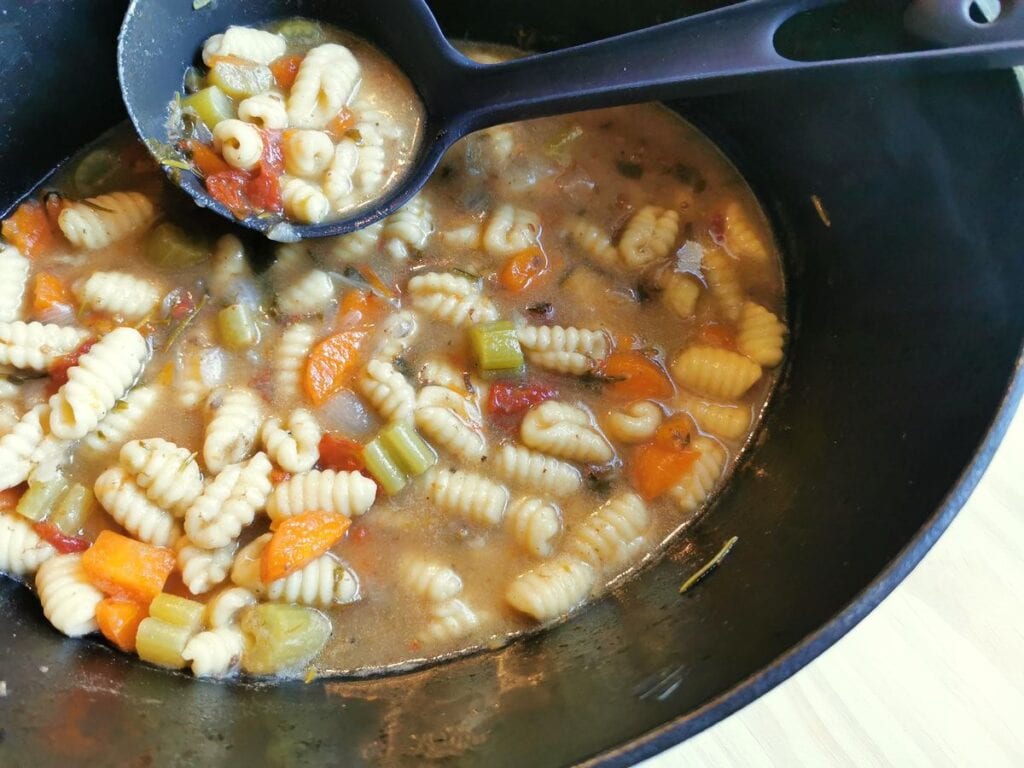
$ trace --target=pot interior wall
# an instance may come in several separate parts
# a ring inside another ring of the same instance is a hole
[[[1019,95],[1008,73],[986,73],[923,80],[808,85],[679,103],[675,108],[712,135],[746,175],[772,215],[787,258],[793,335],[788,368],[753,449],[709,513],[681,537],[662,561],[566,625],[501,650],[397,678],[263,686],[209,683],[151,669],[89,641],[64,641],[44,622],[34,596],[6,579],[0,583],[0,673],[8,692],[0,701],[0,763],[38,767],[90,760],[123,764],[216,764],[225,758],[267,765],[421,764],[425,758],[456,765],[554,765],[598,754],[687,715],[665,741],[688,735],[720,715],[692,713],[778,658],[843,610],[916,535],[970,462],[1007,390],[1024,332],[1024,313],[1015,310],[1024,287],[1023,238],[1024,161]],[[122,117],[113,76],[114,39],[121,7],[76,0],[58,5],[28,4],[6,17],[0,52],[8,86],[0,97],[6,125],[0,136],[0,210],[65,155]],[[647,0],[614,6],[529,1],[513,3],[445,2],[438,12],[448,33],[545,48],[603,35],[676,15],[680,4]],[[733,534],[740,540],[724,566],[690,594],[677,596],[678,584]],[[764,678],[726,706],[737,706],[775,678]],[[819,218],[811,198],[817,195],[829,215],[830,227]],[[634,755],[665,745],[653,740]]]

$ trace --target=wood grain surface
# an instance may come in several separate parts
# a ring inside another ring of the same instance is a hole
[[[831,649],[770,693],[703,733],[641,764],[645,768],[684,766],[727,768],[850,766],[893,768],[991,768],[1024,766],[1024,410],[1019,410],[989,469],[962,511],[918,567],[882,604]]]

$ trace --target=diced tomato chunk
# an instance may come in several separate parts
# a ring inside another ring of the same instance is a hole
[[[558,396],[558,389],[537,384],[520,384],[498,381],[491,386],[487,403],[487,412],[493,415],[516,415],[524,412],[531,407]]]
[[[269,65],[272,73],[278,85],[282,89],[287,90],[291,88],[293,84],[302,61],[304,57],[300,55],[290,55],[277,58]]]
[[[21,497],[27,489],[27,484],[23,483],[16,486],[0,491],[0,511],[6,511],[14,509],[17,505]]]
[[[84,538],[65,534],[53,523],[43,521],[34,523],[33,527],[35,531],[41,538],[52,546],[61,554],[78,553],[83,552],[91,546],[91,542]]]
[[[94,340],[87,340],[76,350],[62,357],[58,358],[50,368],[50,379],[46,391],[48,396],[53,394],[68,381],[68,371],[78,364],[80,358],[91,349],[95,342]]]
[[[35,257],[43,254],[53,246],[55,239],[45,207],[38,201],[30,200],[21,204],[0,226],[0,233],[26,256]]]
[[[236,218],[243,219],[249,216],[253,211],[245,194],[245,189],[251,175],[242,170],[231,170],[212,174],[205,179],[206,188],[211,197],[224,205]]]
[[[321,468],[339,471],[362,471],[365,467],[365,463],[362,457],[362,443],[337,435],[327,433],[322,436],[319,446],[320,458],[318,464]]]

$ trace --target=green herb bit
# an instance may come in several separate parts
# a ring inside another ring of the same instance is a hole
[[[719,566],[732,549],[738,540],[738,536],[733,536],[726,542],[715,556],[684,581],[680,587],[679,591],[680,595],[685,593],[705,578],[710,572]]]
[[[482,371],[514,371],[522,367],[525,363],[523,354],[514,325],[511,321],[496,321],[474,325],[469,331],[471,346]]]
[[[644,170],[642,165],[635,162],[623,160],[618,160],[616,163],[617,170],[623,177],[631,179],[639,179],[643,176]]]
[[[165,352],[170,350],[187,327],[203,309],[208,301],[209,296],[205,294],[193,311],[185,318],[181,322],[171,333],[166,342],[164,348]]]
[[[414,477],[420,475],[436,463],[437,457],[433,449],[425,442],[412,425],[406,422],[396,422],[382,430],[377,439],[399,467],[410,476]]]
[[[388,495],[395,495],[404,488],[408,481],[408,475],[398,466],[378,436],[363,448],[362,455],[367,470],[373,478]]]

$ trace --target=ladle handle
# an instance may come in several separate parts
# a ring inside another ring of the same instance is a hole
[[[971,67],[1005,67],[1024,62],[1024,36],[1019,28],[1019,13],[1011,13],[1010,23],[995,21],[981,43],[823,61],[797,61],[783,57],[775,48],[774,39],[780,25],[798,13],[834,3],[839,0],[749,0],[719,9],[588,44],[493,65],[464,64],[449,84],[447,110],[462,117],[461,133],[496,124],[566,112],[739,89],[747,83],[796,74],[837,75],[843,73],[923,72]],[[930,4],[969,5],[970,0],[931,0]],[[951,15],[931,16],[952,26]],[[931,30],[927,18],[919,33]]]

